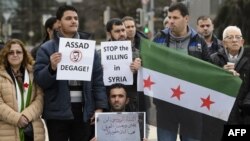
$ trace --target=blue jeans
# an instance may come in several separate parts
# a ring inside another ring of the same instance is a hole
[[[177,137],[177,133],[173,132],[170,131],[165,129],[159,128],[157,128],[157,137],[158,141],[176,141]],[[194,139],[189,137],[181,136],[181,141],[199,141],[198,139]]]

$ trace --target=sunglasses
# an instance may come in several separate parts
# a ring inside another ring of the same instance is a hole
[[[9,51],[8,54],[9,55],[13,56],[13,55],[17,54],[15,55],[22,55],[23,53],[24,52],[18,50],[16,51],[11,50],[13,51]]]

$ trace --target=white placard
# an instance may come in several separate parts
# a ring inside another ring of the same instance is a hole
[[[101,42],[101,59],[104,71],[103,76],[103,78],[105,86],[108,86],[114,83],[121,83],[125,85],[133,85],[133,74],[130,68],[130,64],[132,63],[132,56],[131,41],[112,41],[108,42]]]
[[[77,80],[90,81],[93,67],[94,54],[95,48],[95,41],[89,40],[76,39],[68,38],[60,38],[59,49],[59,51],[62,55],[62,59],[60,63],[58,64],[57,69],[57,80]]]
[[[105,113],[96,113],[95,118],[96,119],[95,126],[95,134],[98,141],[141,141],[143,137],[144,139],[145,137],[145,112],[124,112],[118,113],[112,112],[109,112]]]

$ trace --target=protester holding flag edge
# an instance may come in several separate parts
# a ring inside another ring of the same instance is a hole
[[[170,129],[169,131],[178,131],[173,128],[173,126],[176,122],[185,123],[182,127],[187,130],[180,130],[180,135],[190,136],[194,135],[192,124],[195,124],[196,120],[191,120],[193,115],[202,113],[205,116],[222,120],[227,121],[241,83],[241,80],[237,77],[219,67],[191,56],[179,52],[173,49],[162,46],[161,45],[144,40],[142,43],[142,48],[141,53],[143,64],[142,70],[143,74],[144,92],[146,97],[153,97],[154,105],[161,107],[156,107],[157,112],[156,116],[157,128]],[[154,112],[150,112],[151,114],[146,117],[150,118]],[[147,105],[148,109],[152,108]],[[149,119],[150,122],[155,120]],[[179,115],[175,113],[179,111]],[[228,85],[224,86],[225,82]],[[164,75],[170,75],[167,77]],[[208,90],[210,91],[203,91]]]
[[[207,46],[203,38],[194,30],[188,25],[189,17],[189,13],[188,9],[186,5],[180,2],[177,2],[169,6],[168,12],[169,24],[169,28],[165,28],[165,29],[157,33],[153,41],[164,45],[167,47],[171,48],[183,53],[183,54],[187,54],[206,61],[209,61],[209,54]],[[192,131],[193,133],[192,137],[188,137],[182,136],[182,140],[195,141],[199,141],[201,137],[202,126],[202,115],[197,113],[195,114],[189,114],[188,115],[189,111],[186,116],[189,120],[196,121],[194,122],[185,122],[188,126],[192,127]],[[160,128],[157,128],[157,132],[158,140],[161,141],[169,140],[174,141],[176,140],[177,131],[179,130],[182,131],[183,126],[178,124],[180,123],[177,120],[175,124],[170,122],[173,132],[165,131]],[[186,126],[184,124],[184,130],[190,133],[189,129],[185,129]],[[172,111],[180,111],[177,106],[172,108],[178,108]],[[162,109],[162,106],[158,105],[159,108]],[[178,119],[173,116],[172,119]],[[193,123],[192,125],[189,123]],[[196,68],[191,68],[194,69]]]
[[[244,40],[242,36],[241,29],[236,26],[229,26],[224,29],[223,34],[223,42],[224,48],[220,49],[218,52],[211,55],[211,59],[213,63],[217,65],[230,72],[237,77],[239,76],[243,82],[242,83],[241,88],[238,94],[236,101],[229,119],[228,124],[250,124],[250,118],[249,114],[250,109],[246,107],[244,107],[243,102],[247,97],[247,95],[250,95],[250,57],[249,59],[250,54],[250,50],[249,48],[245,48],[243,47],[244,43]]]

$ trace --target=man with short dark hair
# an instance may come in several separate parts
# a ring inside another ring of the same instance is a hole
[[[153,41],[164,45],[167,47],[174,49],[184,54],[186,54],[206,61],[209,60],[209,55],[208,51],[207,46],[203,38],[199,36],[197,32],[191,28],[188,24],[189,18],[189,13],[188,9],[185,4],[178,2],[180,3],[175,3],[169,7],[168,12],[169,23],[169,28],[164,29],[157,34]],[[180,107],[171,103],[164,102],[164,105],[156,102],[155,103],[157,111],[157,131],[158,141],[176,141],[178,131],[181,136],[183,141],[197,141],[201,140],[202,126],[202,114]],[[168,129],[164,128],[162,127],[168,127]]]
[[[128,39],[130,40],[132,45],[133,59],[133,60],[137,61],[136,60],[140,61],[140,55],[139,57],[140,49],[140,42],[141,38],[148,38],[143,33],[137,30],[136,29],[136,24],[135,19],[129,16],[126,16],[122,18],[122,21],[124,25],[126,30],[127,38]],[[129,98],[130,96],[130,101],[128,105],[129,108],[134,111],[145,111],[144,96],[142,92],[140,95],[140,93],[136,91],[137,78],[137,74],[135,71],[134,76],[134,89],[133,87],[134,91],[133,93],[130,92]]]
[[[214,29],[214,25],[212,19],[210,17],[206,16],[201,16],[197,18],[197,31],[200,35],[204,37],[205,40],[209,50],[209,54],[212,54],[216,52],[222,47],[222,43],[213,33]]]
[[[201,36],[199,36],[197,32],[188,25],[189,17],[189,13],[187,7],[182,3],[178,2],[170,6],[168,10],[169,26],[169,28],[164,29],[156,34],[155,38],[153,40],[154,42],[162,44],[168,47],[173,48],[179,51],[184,53],[195,57],[206,61],[209,60],[209,55],[207,46],[204,40]]]
[[[106,26],[106,30],[109,37],[109,40],[112,41],[123,41],[127,39],[127,36],[124,24],[122,22],[119,18],[112,18],[114,19],[110,19],[107,23]]]
[[[128,107],[130,111],[138,111],[139,107],[138,109],[137,103],[138,104],[136,100],[137,100],[137,82],[136,84],[137,75],[136,77],[137,72],[141,66],[141,60],[139,57],[139,53],[137,48],[136,51],[134,45],[132,45],[132,55],[133,61],[130,66],[131,71],[134,73],[134,80],[133,85],[128,86],[127,89],[128,93],[129,93],[128,97],[130,98],[129,106]],[[126,28],[124,24],[121,19],[117,18],[112,18],[114,19],[111,19],[107,22],[106,27],[107,33],[110,39],[108,40],[113,41],[123,41],[128,40],[127,35]]]
[[[133,17],[127,16],[126,16],[122,18],[122,21],[124,25],[126,30],[127,38],[128,39],[131,41],[132,45],[132,49],[135,50],[135,49],[140,50],[140,39],[143,38],[147,38],[147,36],[143,33],[136,29],[136,23]],[[139,57],[138,55],[137,57]]]
[[[126,106],[128,104],[129,100],[129,97],[128,99],[126,89],[124,84],[118,83],[114,83],[116,84],[112,84],[109,88],[109,91],[108,96],[110,107],[110,112],[125,112]]]
[[[123,84],[119,83],[116,83],[112,84],[109,88],[108,93],[108,97],[110,108],[110,112],[136,112],[134,111],[128,111],[126,110],[126,106],[128,103],[129,102],[129,98],[127,94],[126,86]],[[90,140],[91,141],[96,141],[96,139],[95,137]],[[143,141],[147,141],[146,137],[145,139],[144,137]],[[140,132],[144,131],[141,129],[140,129],[141,130]],[[142,126],[141,124],[140,126]]]
[[[90,124],[92,124],[94,120],[94,112],[101,112],[105,109],[108,109],[108,103],[103,80],[103,72],[99,57],[95,51],[91,81],[63,80],[56,80],[57,65],[62,60],[62,54],[58,52],[59,46],[59,37],[79,39],[89,39],[91,34],[77,32],[79,24],[77,10],[71,6],[65,5],[58,8],[56,16],[57,18],[59,27],[58,32],[55,32],[53,39],[42,44],[37,53],[35,68],[34,72],[35,76],[35,81],[40,85],[44,92],[44,106],[43,117],[46,121],[50,141],[88,141],[91,133]]]

